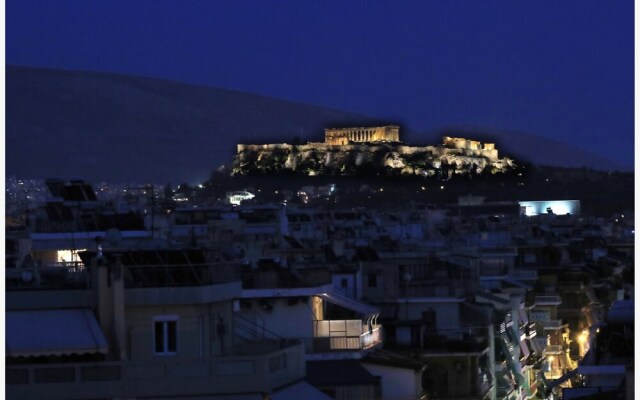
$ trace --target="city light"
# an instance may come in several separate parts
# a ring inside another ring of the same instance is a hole
[[[588,339],[588,335],[585,333],[583,332],[577,336],[577,339],[580,344],[582,344],[586,343],[587,339]]]
[[[554,200],[550,201],[519,201],[520,207],[525,207],[525,212],[527,216],[548,214],[549,209],[553,214],[560,215],[568,214],[575,215],[580,215],[580,202],[577,200]]]

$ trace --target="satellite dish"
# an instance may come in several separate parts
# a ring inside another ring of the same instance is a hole
[[[105,244],[109,246],[109,247],[113,247],[116,248],[121,246],[122,238],[121,234],[119,230],[115,228],[111,228],[105,232]]]

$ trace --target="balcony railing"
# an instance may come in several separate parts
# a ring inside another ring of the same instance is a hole
[[[449,297],[453,297],[457,298],[465,296],[464,288],[450,284],[426,285],[414,285],[408,284],[408,285],[399,285],[399,297],[404,298],[431,297],[436,298]]]
[[[124,280],[126,288],[170,287],[191,286],[202,286],[240,281],[240,265],[220,263],[222,264],[194,264],[164,265],[146,265],[124,266]]]
[[[547,320],[549,321],[544,321],[542,322],[544,330],[556,330],[562,328],[563,325],[562,320]]]
[[[304,351],[302,343],[298,341],[280,342],[270,346],[263,346],[253,353],[246,351],[241,354],[211,358],[189,359],[176,359],[165,357],[152,363],[126,362],[105,362],[7,366],[6,371],[6,392],[8,398],[32,399],[56,399],[63,392],[68,399],[83,399],[125,397],[208,395],[212,393],[244,393],[267,392],[300,379],[304,377]],[[189,387],[183,386],[186,379],[189,383]]]
[[[339,351],[354,351],[365,350],[374,347],[382,342],[382,327],[379,325],[372,325],[369,327],[360,320],[327,320],[323,321],[314,321],[314,336],[312,340],[312,345],[309,351],[313,353],[323,353]]]
[[[425,329],[423,345],[423,349],[430,353],[445,353],[468,352],[483,352],[488,346],[487,334],[488,334],[487,328],[483,327],[462,327],[451,329]]]
[[[264,289],[287,288],[297,288],[314,287],[331,284],[331,271],[324,269],[309,269],[307,270],[299,270],[294,273],[288,270],[276,271],[246,271],[242,272],[242,284],[244,289]]]
[[[515,279],[526,280],[537,280],[538,278],[538,272],[535,270],[528,270],[514,269],[514,270],[511,275],[511,277]]]
[[[177,287],[184,286],[202,286],[240,281],[240,266],[229,264],[182,264],[178,265],[147,265],[123,266],[125,288]],[[79,262],[73,263],[67,262],[63,263],[49,264],[39,267],[6,270],[6,286],[8,291],[27,290],[59,290],[88,289],[92,288],[91,270],[84,267],[83,263]]]
[[[559,355],[564,353],[563,347],[560,345],[547,345],[543,351],[543,356],[550,355]]]
[[[582,282],[578,281],[559,281],[558,284],[559,289],[563,292],[572,291],[580,291],[584,290],[584,285]]]
[[[560,305],[562,302],[560,296],[556,295],[544,295],[542,296],[537,296],[535,297],[535,301],[536,305]]]
[[[87,289],[91,287],[90,275],[82,262],[63,262],[59,263],[53,263],[26,268],[5,269],[5,279],[7,291],[30,290],[38,289],[43,290],[60,290]]]

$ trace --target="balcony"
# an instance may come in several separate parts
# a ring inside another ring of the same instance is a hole
[[[559,355],[564,353],[563,347],[560,345],[547,345],[543,351],[543,356],[552,355]]]
[[[150,265],[132,265],[124,266],[124,284],[126,288],[149,288],[170,287],[203,286],[240,281],[239,265],[219,263],[217,264],[172,264]],[[66,262],[49,264],[39,267],[6,270],[6,285],[8,291],[37,290],[87,290],[93,287],[91,272],[82,262]]]
[[[236,351],[232,355],[213,358],[187,359],[162,358],[152,363],[122,362],[105,362],[6,366],[6,393],[8,398],[49,400],[59,398],[61,392],[68,399],[135,398],[140,397],[185,396],[202,396],[214,394],[265,393],[303,378],[305,374],[304,348],[302,343],[297,341],[280,341],[276,342],[264,342],[242,346],[243,351]]]
[[[549,320],[547,321],[543,321],[542,323],[544,331],[545,330],[554,330],[561,329],[563,326],[562,320]]]
[[[322,321],[314,321],[314,336],[308,348],[309,353],[326,353],[352,351],[359,351],[371,349],[382,343],[382,326],[374,323],[370,327],[361,320],[324,320]]]
[[[316,287],[331,284],[331,272],[326,269],[303,269],[292,272],[283,268],[282,270],[277,270],[263,271],[259,270],[253,271],[242,271],[242,281],[243,289],[250,289],[303,288]]]
[[[583,291],[585,287],[583,283],[579,281],[559,281],[558,283],[558,287],[561,292],[579,292]]]
[[[221,263],[216,264],[178,264],[148,265],[124,266],[124,280],[125,288],[151,288],[174,287],[203,286],[234,282],[240,280],[240,266],[231,264]]]
[[[398,297],[403,298],[458,298],[466,296],[464,288],[446,283],[436,284],[424,284],[416,283],[414,284],[410,283],[407,285],[401,285],[398,289]]]
[[[511,275],[512,278],[517,280],[532,281],[536,281],[538,278],[538,272],[535,270],[528,270],[514,269],[514,270]]]
[[[463,353],[475,353],[480,354],[487,350],[489,345],[487,337],[487,328],[481,327],[462,327],[457,329],[426,329],[424,333],[423,348],[422,346],[423,354]]]
[[[536,296],[535,299],[535,304],[539,306],[541,306],[560,305],[562,302],[560,296],[556,295],[545,295],[541,296]]]
[[[80,290],[91,288],[90,275],[82,262],[63,262],[61,263],[52,263],[41,266],[36,266],[28,268],[10,268],[5,270],[6,291],[39,290]]]
[[[122,274],[117,274],[118,269],[111,266],[84,268],[78,262],[77,266],[64,265],[41,267],[37,267],[29,270],[23,269],[18,278],[17,273],[7,274],[7,291],[6,300],[10,309],[15,309],[96,307],[98,283],[100,275],[107,283],[107,279],[121,279],[125,289],[125,303],[132,306],[141,305],[196,304],[233,299],[238,297],[241,292],[239,267],[231,264],[188,264],[136,265],[122,266]],[[101,274],[107,271],[113,272],[110,278]]]

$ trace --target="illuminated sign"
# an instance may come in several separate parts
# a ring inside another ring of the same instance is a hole
[[[520,201],[519,204],[523,211],[521,213],[527,216],[532,216],[546,214],[564,215],[568,214],[573,215],[580,215],[580,200],[549,200],[547,201]]]
[[[242,201],[246,200],[250,200],[256,196],[254,194],[247,191],[239,191],[237,192],[233,192],[227,193],[227,198],[229,203],[233,205],[240,205]]]

